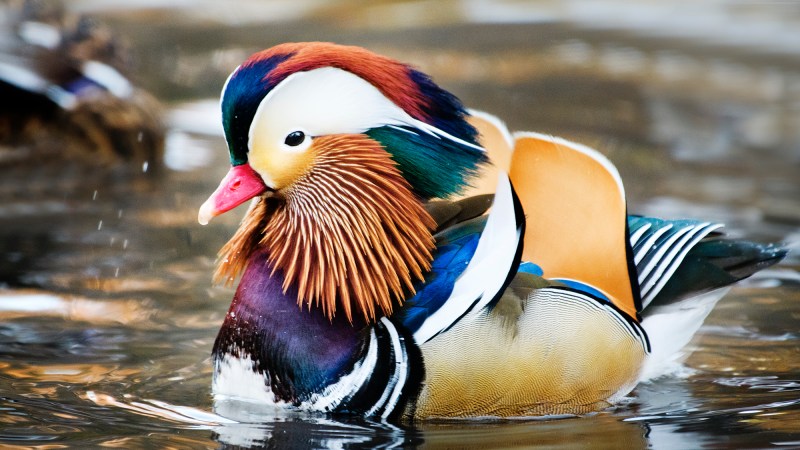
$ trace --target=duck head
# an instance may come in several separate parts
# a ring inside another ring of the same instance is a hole
[[[392,306],[414,291],[413,280],[422,280],[432,258],[434,222],[421,205],[425,200],[459,193],[487,158],[477,142],[477,131],[465,121],[467,113],[459,101],[424,74],[404,64],[360,48],[324,43],[283,44],[253,55],[231,74],[223,89],[221,103],[223,122],[232,167],[217,189],[201,207],[198,218],[201,224],[255,197],[240,229],[222,251],[217,276],[231,282],[246,265],[250,255],[259,248],[268,252],[272,273],[283,272],[285,289],[296,286],[300,305],[322,308],[330,318],[341,307],[349,319],[357,309],[367,321],[391,312]]]

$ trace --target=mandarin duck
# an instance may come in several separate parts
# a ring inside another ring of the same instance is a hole
[[[111,30],[88,17],[69,14],[60,2],[31,0],[21,1],[0,1],[0,94],[4,101],[0,103],[0,169],[27,182],[19,183],[27,188],[32,175],[45,171],[39,178],[51,178],[66,172],[65,166],[86,168],[80,175],[90,174],[97,168],[132,168],[140,173],[144,165],[156,168],[163,152],[164,134],[160,105],[150,94],[134,85],[124,73],[131,65],[128,49]]]
[[[675,360],[727,286],[783,258],[781,247],[722,238],[719,224],[695,220],[669,220],[627,215],[623,184],[613,164],[594,149],[536,132],[510,135],[500,121],[487,114],[466,110],[459,100],[417,69],[364,49],[325,43],[281,44],[253,55],[231,73],[221,93],[222,117],[232,168],[199,211],[200,224],[253,198],[239,229],[220,252],[216,280],[240,283],[213,347],[213,394],[217,400],[242,400],[281,410],[339,412],[391,420],[449,417],[579,415],[607,408],[628,394],[640,380],[660,374],[667,362]],[[488,166],[496,193],[456,198],[464,190],[485,180]]]

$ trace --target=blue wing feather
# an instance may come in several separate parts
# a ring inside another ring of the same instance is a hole
[[[486,217],[479,217],[437,234],[437,245],[434,255],[431,270],[427,275],[424,282],[418,282],[415,286],[416,294],[405,302],[404,306],[396,315],[403,325],[413,333],[418,330],[424,321],[447,301],[454,287],[456,279],[463,273],[476,251],[478,242],[486,222]]]
[[[433,267],[423,285],[418,285],[416,294],[396,313],[395,318],[411,332],[418,343],[426,342],[470,314],[477,314],[494,304],[516,274],[520,261],[525,225],[522,207],[507,176],[501,173],[498,179],[498,189],[489,215],[462,222],[437,234],[437,247],[434,253]]]

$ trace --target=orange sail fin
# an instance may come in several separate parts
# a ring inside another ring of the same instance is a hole
[[[626,204],[623,186],[616,168],[603,156],[590,148],[555,137],[533,133],[517,133],[511,162],[510,177],[523,206],[526,217],[523,260],[533,262],[543,268],[545,278],[574,280],[591,285],[606,295],[613,304],[632,318],[637,318],[638,283],[631,276],[628,253]]]
[[[480,143],[486,151],[491,164],[487,164],[482,167],[479,176],[470,181],[470,187],[459,196],[464,198],[477,195],[495,193],[499,170],[508,172],[510,166],[513,147],[513,138],[500,119],[486,113],[472,110],[468,122],[478,130],[480,137]]]

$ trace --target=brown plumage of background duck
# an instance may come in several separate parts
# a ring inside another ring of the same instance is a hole
[[[159,104],[151,95],[135,86],[123,73],[130,65],[130,57],[124,44],[108,29],[88,17],[68,14],[60,2],[0,0],[0,99],[0,170],[8,177],[30,180],[47,179],[49,174],[58,173],[60,177],[89,173],[152,172],[158,165],[163,151],[164,133]]]

